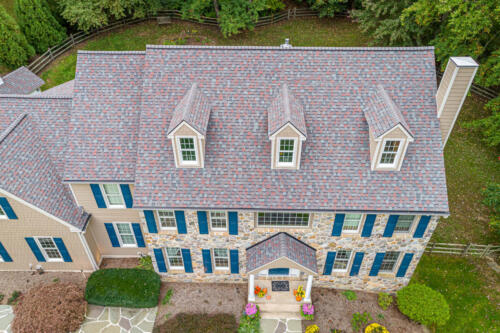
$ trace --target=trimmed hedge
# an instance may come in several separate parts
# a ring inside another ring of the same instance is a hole
[[[148,308],[157,306],[160,293],[161,280],[159,275],[155,272],[136,268],[130,269],[115,268],[113,269],[104,269],[96,271],[89,277],[85,292],[85,298],[88,303],[97,305],[108,306],[136,308]]]

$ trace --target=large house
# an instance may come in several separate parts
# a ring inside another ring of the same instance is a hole
[[[308,302],[312,285],[353,290],[396,291],[407,284],[440,218],[449,214],[443,150],[478,66],[471,58],[451,57],[438,90],[433,47],[381,48],[230,47],[149,45],[141,52],[78,52],[75,81],[47,95],[0,95],[0,270],[94,271],[103,258],[121,258],[151,255],[156,270],[167,281],[218,282],[249,282],[249,300],[254,300],[253,286],[273,279],[305,284]]]

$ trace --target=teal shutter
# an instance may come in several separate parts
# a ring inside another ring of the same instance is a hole
[[[115,231],[114,227],[112,223],[104,223],[109,238],[112,245],[112,247],[120,247],[120,244]]]
[[[202,249],[202,253],[204,268],[205,273],[211,273],[213,272],[212,269],[211,254],[209,249]]]
[[[198,221],[199,229],[199,233],[202,234],[208,234],[208,230],[207,213],[206,211],[197,211]]]
[[[193,273],[192,262],[190,251],[189,249],[181,249],[182,256],[184,265],[185,272],[188,273]]]
[[[149,234],[150,233],[158,233],[158,230],[156,221],[154,213],[152,210],[144,210],[144,213]]]
[[[231,274],[239,274],[239,257],[238,250],[236,249],[232,250],[230,250],[230,264]]]
[[[42,254],[34,238],[30,237],[26,237],[25,239],[32,251],[38,262],[46,262],[46,260],[44,256]]]
[[[268,275],[272,275],[287,276],[290,274],[290,269],[288,268],[272,268],[268,269]]]
[[[166,273],[167,271],[165,260],[162,249],[160,248],[155,248],[153,250],[155,257],[158,270],[161,273]]]
[[[18,219],[17,215],[14,212],[12,208],[7,199],[8,198],[0,197],[0,205],[5,213],[7,215],[8,219]]]
[[[91,189],[93,193],[94,197],[95,200],[98,208],[106,208],[106,204],[104,200],[103,195],[100,188],[99,184],[90,184]]]
[[[385,254],[386,253],[376,253],[376,255],[370,271],[369,276],[377,276],[382,262],[384,258]]]
[[[343,225],[345,217],[345,214],[337,214],[336,213],[331,235],[332,236],[340,236],[342,232]]]
[[[353,263],[351,267],[350,276],[357,276],[359,273],[360,268],[364,257],[364,253],[362,252],[356,252],[354,258]]]
[[[187,230],[186,226],[185,217],[184,211],[176,211],[174,212],[176,220],[177,230],[179,234],[187,234]]]
[[[9,254],[1,242],[0,243],[0,257],[2,257],[3,261],[6,262],[11,262],[13,261]]]
[[[376,215],[374,214],[368,214],[366,217],[362,232],[361,236],[364,237],[369,237],[371,236],[375,220],[376,220]]]
[[[421,216],[419,223],[414,233],[413,238],[422,238],[426,230],[430,220],[431,216]]]
[[[327,256],[325,263],[323,275],[331,275],[332,270],[336,255],[336,252],[329,252],[328,251]]]
[[[125,204],[126,206],[126,208],[132,208],[133,206],[133,200],[130,188],[131,187],[127,184],[120,184],[120,186]]]
[[[384,232],[383,237],[392,237],[394,232],[395,227],[397,223],[399,216],[400,215],[390,215],[385,229]]]
[[[62,239],[63,238],[53,238],[54,242],[56,245],[65,263],[66,262],[72,262],[72,259]]]
[[[145,247],[145,244],[143,236],[140,225],[139,223],[132,223],[132,227],[136,240],[138,248],[139,247]]]
[[[238,235],[238,213],[236,212],[228,212],[229,227],[228,225],[229,233],[231,235]]]
[[[414,255],[413,253],[406,253],[403,258],[401,262],[400,266],[397,272],[396,277],[403,277],[405,276],[410,263],[411,263],[412,259]]]

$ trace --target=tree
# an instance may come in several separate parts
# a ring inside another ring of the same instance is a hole
[[[320,17],[334,17],[336,13],[343,12],[347,11],[349,0],[306,0],[309,6],[314,10],[318,10]]]
[[[9,67],[12,68],[18,67],[24,65],[28,60],[31,57],[35,54],[35,50],[33,48],[27,41],[25,37],[21,32],[19,27],[12,17],[7,13],[3,6],[0,6],[0,44],[2,47],[0,54],[0,62]]]
[[[15,0],[14,6],[17,19],[21,29],[26,37],[29,43],[34,46],[36,52],[41,54],[46,51],[49,47],[57,44],[64,40],[66,36],[65,30],[53,16],[46,4],[40,0]]]

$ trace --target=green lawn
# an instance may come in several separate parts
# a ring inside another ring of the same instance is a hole
[[[15,18],[14,5],[14,1],[12,0],[0,0],[0,6],[2,6],[5,8],[9,15],[10,15]]]

